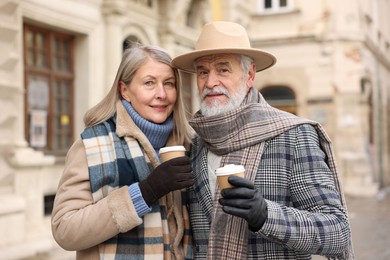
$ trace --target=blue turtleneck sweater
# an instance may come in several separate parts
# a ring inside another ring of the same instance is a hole
[[[165,146],[167,142],[168,138],[171,133],[173,129],[174,124],[172,116],[168,117],[164,123],[160,124],[156,124],[145,119],[134,109],[130,103],[125,100],[122,100],[122,103],[128,113],[134,122],[138,127],[145,135],[155,150],[157,155],[159,156],[159,149]],[[143,199],[142,194],[139,188],[139,183],[135,183],[129,186],[128,190],[134,206],[139,217],[141,217],[150,212],[151,210]]]
[[[135,123],[145,135],[156,151],[157,155],[160,148],[165,146],[167,142],[168,138],[172,131],[174,125],[172,116],[168,117],[166,121],[161,124],[157,124],[149,121],[145,119],[134,109],[130,103],[125,100],[122,100],[122,104],[123,104],[126,110]]]

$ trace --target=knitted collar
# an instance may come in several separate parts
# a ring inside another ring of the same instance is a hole
[[[169,136],[173,129],[174,125],[173,118],[172,116],[168,117],[164,123],[160,124],[156,124],[145,119],[136,111],[134,109],[130,103],[125,100],[120,100],[128,113],[135,123],[145,135],[148,139],[156,151],[162,147],[166,145]]]

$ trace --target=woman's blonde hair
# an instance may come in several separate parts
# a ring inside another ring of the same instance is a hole
[[[190,143],[192,134],[192,130],[188,123],[187,113],[186,113],[182,97],[180,76],[178,70],[171,66],[171,58],[167,52],[159,47],[155,46],[138,45],[127,49],[123,52],[122,60],[119,66],[115,79],[111,88],[107,95],[96,105],[87,111],[84,117],[84,123],[86,127],[94,126],[107,120],[116,114],[116,104],[118,100],[121,100],[121,96],[119,88],[119,82],[122,81],[126,84],[130,83],[138,69],[150,59],[163,63],[171,67],[174,72],[176,80],[177,98],[173,112],[174,125],[173,134],[174,141],[179,144]]]

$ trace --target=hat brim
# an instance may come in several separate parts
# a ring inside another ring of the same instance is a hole
[[[172,61],[172,65],[177,68],[184,71],[191,73],[195,73],[196,71],[194,65],[194,61],[199,58],[208,55],[228,53],[229,54],[238,54],[247,56],[252,57],[256,66],[256,72],[264,70],[272,66],[276,63],[276,58],[272,54],[256,49],[247,49],[229,48],[224,49],[212,49],[195,51],[177,56]]]

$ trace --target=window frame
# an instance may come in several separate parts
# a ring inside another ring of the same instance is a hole
[[[75,94],[74,83],[75,75],[74,70],[75,48],[75,39],[74,35],[69,34],[33,25],[28,23],[23,23],[23,30],[24,70],[25,96],[24,100],[25,124],[25,137],[29,146],[37,150],[40,150],[47,154],[61,156],[65,155],[74,139],[74,122],[75,114],[74,110]],[[30,92],[30,79],[35,78],[44,78],[47,83],[48,89],[47,98],[47,106],[41,110],[46,110],[47,115],[43,139],[46,138],[41,147],[33,144],[32,145],[30,133],[31,129]],[[66,89],[66,95],[55,95],[55,90],[57,82],[61,82],[62,87]],[[43,42],[41,50],[37,44],[36,38],[38,34],[42,35]],[[60,44],[60,46],[67,51],[63,52],[54,50],[55,42]],[[43,64],[37,64],[36,60],[40,54],[44,56],[40,58],[45,61]],[[55,68],[55,64],[61,64],[63,61],[67,69],[63,70],[60,65]],[[29,41],[28,35],[33,35],[32,45]],[[60,107],[57,112],[55,106]],[[57,58],[57,63],[53,61]],[[33,62],[28,61],[33,60]]]
[[[269,0],[272,2],[271,7],[272,8],[265,8],[265,1],[267,0],[257,0],[258,8],[259,13],[263,14],[276,13],[280,13],[289,12],[293,10],[293,0],[286,0],[286,5],[285,7],[281,7],[280,4],[280,0]]]
[[[44,195],[43,200],[43,214],[46,218],[46,216],[50,216],[52,215],[52,211],[54,206],[54,202],[56,194],[46,194],[48,195]]]
[[[266,101],[272,106],[281,110],[297,115],[298,108],[297,107],[297,101],[296,94],[292,88],[288,86],[280,85],[271,85],[263,87],[260,91],[260,92]],[[282,93],[285,95],[274,95],[279,93],[276,92]]]

